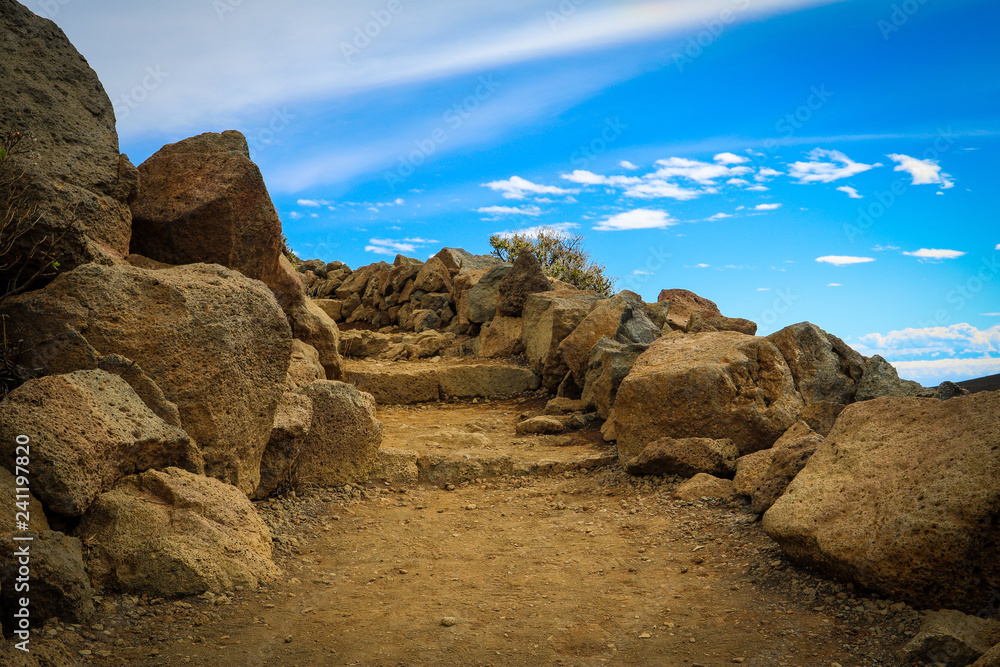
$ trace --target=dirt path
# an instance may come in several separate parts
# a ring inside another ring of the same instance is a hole
[[[892,655],[916,629],[920,615],[903,605],[853,592],[790,566],[741,502],[677,501],[671,494],[678,480],[636,479],[611,466],[550,476],[506,477],[466,482],[449,491],[426,483],[310,491],[297,498],[261,503],[260,508],[275,532],[276,560],[287,575],[260,592],[236,591],[224,598],[152,601],[122,596],[104,599],[99,624],[81,629],[54,623],[46,629],[86,665],[357,665],[374,666],[705,665],[894,665]],[[406,419],[402,409],[384,411],[388,440],[445,427],[477,408],[470,403],[419,408],[420,419]],[[513,423],[524,403],[511,401],[481,410],[480,420]]]

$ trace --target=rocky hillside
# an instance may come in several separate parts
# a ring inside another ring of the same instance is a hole
[[[96,76],[60,31],[13,0],[0,0],[0,126],[38,139],[16,161],[28,194],[27,209],[40,214],[30,233],[58,240],[59,274],[23,293],[0,296],[4,363],[12,389],[0,400],[0,512],[31,514],[23,526],[4,522],[0,598],[6,652],[18,638],[15,539],[32,537],[30,613],[36,628],[52,617],[77,624],[95,618],[94,595],[124,593],[163,598],[252,589],[280,575],[273,559],[273,536],[251,501],[302,488],[343,488],[384,480],[450,484],[430,453],[411,459],[383,448],[382,406],[489,400],[516,395],[545,396],[545,410],[520,415],[509,446],[596,427],[611,454],[588,458],[586,466],[614,464],[636,475],[690,477],[677,494],[744,498],[760,516],[764,530],[795,563],[917,607],[991,613],[1000,587],[1000,392],[969,393],[951,382],[931,390],[901,379],[883,358],[862,356],[834,335],[804,321],[762,338],[751,321],[724,316],[714,302],[682,289],[664,289],[654,304],[627,290],[609,298],[548,279],[530,253],[511,263],[449,247],[425,261],[404,257],[352,269],[341,262],[292,262],[282,254],[281,223],[240,132],[206,133],[164,147],[137,168],[119,152],[109,100]],[[474,476],[556,473],[542,461],[520,467],[509,456]],[[953,631],[947,646],[978,646],[976,657],[995,643]],[[30,234],[15,244],[23,262],[32,262]],[[471,432],[454,432],[465,446],[483,441]]]

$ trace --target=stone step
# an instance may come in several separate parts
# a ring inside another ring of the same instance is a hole
[[[394,362],[348,361],[345,365],[347,381],[362,391],[372,394],[379,405],[403,405],[434,402],[448,398],[489,398],[511,396],[538,389],[541,381],[531,369],[505,363],[427,362]]]
[[[383,425],[383,442],[372,478],[397,483],[427,482],[440,486],[479,479],[507,476],[549,476],[577,470],[585,470],[612,464],[617,458],[614,448],[605,443],[596,425],[555,435],[525,435],[516,433],[517,422],[544,409],[545,401],[537,398],[520,398],[478,403],[441,403],[417,406],[380,406],[378,416]]]

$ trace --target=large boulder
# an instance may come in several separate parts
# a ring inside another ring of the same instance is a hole
[[[85,515],[77,533],[88,548],[87,571],[96,588],[168,597],[233,591],[238,585],[254,589],[262,582],[274,579],[281,572],[272,561],[272,535],[247,496],[229,484],[174,468],[163,471],[154,470],[121,479],[114,489],[100,496]]]
[[[4,558],[0,567],[0,607],[5,619],[12,619],[14,611],[21,607],[20,600],[27,597],[30,601],[29,608],[31,620],[40,627],[48,618],[57,617],[69,623],[83,623],[91,619],[95,613],[92,598],[94,593],[85,570],[81,541],[75,537],[68,537],[60,532],[44,530],[33,535],[30,542],[24,541],[0,540],[9,555]],[[29,549],[30,557],[28,584],[30,588],[18,587],[26,579],[20,572],[23,563],[14,554],[26,545]]]
[[[741,455],[769,447],[796,421],[803,406],[802,398],[795,389],[791,373],[779,350],[767,340],[734,332],[715,332],[698,334],[672,334],[658,339],[639,357],[619,388],[612,416],[619,450],[625,458],[636,456],[651,442],[663,437],[685,438],[700,437],[715,439],[729,438],[736,444]]]
[[[660,335],[660,330],[646,317],[644,304],[638,294],[624,290],[615,296],[599,301],[590,312],[568,336],[559,343],[559,352],[578,386],[584,386],[590,361],[594,347],[602,337],[623,342],[639,343],[647,346]]]
[[[524,345],[522,341],[523,325],[523,318],[499,315],[482,327],[479,356],[486,358],[509,357],[523,353]]]
[[[918,633],[896,656],[905,664],[942,665],[949,667],[965,667],[970,664],[979,665],[977,661],[995,646],[1000,647],[1000,622],[990,619],[967,615],[955,610],[943,609],[927,613]]]
[[[581,397],[585,406],[594,408],[601,419],[607,420],[610,416],[621,383],[628,374],[638,357],[649,347],[645,344],[624,343],[604,337],[600,339],[592,348]]]
[[[491,268],[502,263],[501,259],[492,255],[474,255],[463,249],[445,247],[434,256],[441,260],[453,275]]]
[[[768,510],[786,490],[789,484],[805,466],[811,457],[823,442],[824,437],[813,432],[809,432],[772,448],[772,454],[768,468],[758,479],[751,494],[751,508],[753,512],[762,513]]]
[[[580,323],[602,298],[598,293],[575,290],[555,290],[528,295],[524,305],[522,340],[529,363],[542,378],[542,386],[549,391],[555,391],[569,370],[559,351],[559,345]]]
[[[378,449],[382,440],[382,424],[376,418],[375,402],[372,396],[342,382],[319,381],[299,391],[312,402],[312,419],[307,434],[301,439],[298,463],[298,478],[300,482],[328,486],[342,485],[346,482],[364,482],[370,477],[376,462]]]
[[[486,271],[466,292],[465,301],[463,305],[464,315],[470,323],[483,323],[491,321],[495,315],[499,296],[499,283],[511,270],[511,264],[501,264]]]
[[[433,257],[422,265],[416,275],[414,285],[414,289],[426,292],[450,292],[452,288],[450,272],[443,262],[436,257]]]
[[[179,410],[176,405],[167,399],[158,385],[144,372],[139,364],[120,355],[110,354],[99,359],[97,366],[100,370],[117,375],[127,382],[140,399],[159,417],[168,424],[178,428],[182,427]]]
[[[733,442],[728,439],[715,440],[706,438],[662,438],[649,444],[635,457],[625,462],[626,471],[634,475],[675,475],[691,477],[699,473],[705,473],[718,477],[731,477],[735,471],[738,450]]]
[[[215,263],[234,269],[271,287],[276,286],[280,275],[279,262],[282,241],[281,222],[268,194],[261,172],[251,159],[246,139],[240,132],[230,130],[222,133],[206,133],[164,146],[139,166],[140,180],[139,194],[132,206],[133,220],[131,251],[170,264]]]
[[[934,399],[885,397],[850,405],[842,412],[829,436],[763,518],[763,527],[793,560],[919,607],[950,607],[973,613],[989,604],[991,592],[1000,589],[1000,392],[985,392],[942,402]]]
[[[20,147],[25,152],[10,158],[8,173],[24,172],[13,187],[25,195],[18,203],[8,189],[0,193],[4,205],[13,205],[13,209],[38,221],[14,240],[14,247],[4,253],[0,275],[0,284],[6,285],[21,270],[23,276],[40,267],[41,255],[28,260],[30,249],[37,244],[53,254],[63,272],[89,262],[116,263],[128,255],[131,226],[129,203],[136,195],[138,173],[126,156],[120,154],[115,126],[115,110],[97,75],[54,22],[37,16],[16,0],[0,0],[0,91],[0,131],[26,133]],[[157,67],[152,80],[160,75]]]
[[[319,360],[319,355],[315,348],[297,339],[293,339],[291,356],[285,384],[286,392],[305,387],[318,380],[326,379],[325,370]]]
[[[553,290],[553,285],[545,275],[535,254],[529,250],[521,252],[515,260],[512,269],[498,284],[498,291],[497,314],[512,317],[521,317],[528,294]]]
[[[52,511],[65,516],[81,516],[101,492],[109,490],[120,477],[154,468],[178,466],[199,474],[205,470],[201,454],[186,432],[166,423],[152,412],[123,379],[98,369],[33,379],[11,392],[0,404],[0,440],[12,443],[19,434],[30,434],[32,491]],[[4,457],[2,464],[14,470],[14,457]]]
[[[534,390],[539,387],[539,379],[530,369],[513,366],[482,364],[463,364],[441,367],[436,371],[441,395],[461,398],[507,396]]]
[[[0,313],[7,316],[8,335],[26,342],[25,364],[45,375],[96,367],[98,357],[115,353],[137,362],[179,409],[183,429],[195,439],[204,454],[207,474],[234,484],[248,494],[257,487],[260,462],[286,378],[291,348],[290,328],[271,291],[263,284],[221,266],[197,264],[152,271],[126,265],[110,267],[91,264],[61,275],[44,289],[6,300]]]
[[[862,379],[866,359],[838,338],[824,331],[812,323],[802,322],[787,327],[767,337],[781,352],[789,366],[797,388],[806,403],[827,402],[838,404],[846,404],[853,401],[858,382]]]
[[[663,289],[658,296],[658,302],[668,302],[668,312],[665,320],[673,329],[687,331],[692,314],[696,312],[701,313],[703,318],[711,318],[722,315],[717,305],[712,301],[685,289]]]
[[[470,308],[469,293],[482,277],[486,275],[489,269],[478,269],[476,270],[464,271],[454,276],[452,294],[456,315],[457,326],[460,333],[467,333],[477,324],[470,319]],[[495,301],[493,307],[495,312]]]

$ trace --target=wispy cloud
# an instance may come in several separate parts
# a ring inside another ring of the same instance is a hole
[[[929,159],[922,160],[901,154],[890,154],[886,156],[899,164],[893,170],[900,171],[910,174],[913,185],[935,184],[940,186],[942,190],[954,187],[954,183],[949,175],[942,172],[938,161]]]
[[[844,256],[830,255],[828,256],[818,257],[815,261],[822,263],[828,263],[838,267],[864,263],[874,262],[875,258],[852,256]]]
[[[842,287],[842,284],[832,282],[827,284],[828,287]]]
[[[790,165],[789,175],[802,184],[811,183],[828,183],[845,178],[851,177],[882,165],[878,163],[870,165],[853,161],[840,151],[817,148],[808,153],[809,161],[797,161]]]
[[[666,212],[652,209],[636,209],[614,215],[595,225],[593,229],[601,231],[615,231],[665,228],[677,224]]]
[[[512,207],[506,206],[489,206],[487,207],[481,207],[477,209],[478,213],[486,214],[495,216],[506,215],[515,215],[536,216],[540,215],[542,211],[539,207],[535,206]]]
[[[497,192],[501,192],[505,199],[523,199],[528,195],[542,195],[547,194],[564,195],[577,193],[579,190],[565,189],[554,186],[549,186],[537,184],[515,175],[508,179],[495,181],[483,184],[484,187],[488,187]]]
[[[923,248],[912,252],[904,251],[903,254],[909,256],[918,258],[924,260],[934,260],[953,259],[961,257],[967,254],[966,252],[954,250],[942,249],[932,249]]]
[[[985,357],[981,358],[921,360],[913,361],[895,361],[891,362],[901,377],[919,382],[927,386],[936,386],[946,380],[958,381],[993,375],[1000,373],[1000,357]]]
[[[625,169],[630,170],[638,170],[640,167],[626,160],[624,160],[619,163],[619,166]]]
[[[770,203],[768,204],[760,204],[754,207],[754,210],[761,211],[771,211],[776,210],[783,205],[779,203]]]
[[[431,239],[413,238],[408,238],[399,240],[393,239],[386,239],[372,238],[366,246],[365,251],[377,254],[388,255],[415,253],[418,249],[428,245],[440,243],[439,241]]]
[[[715,155],[713,159],[717,162],[724,165],[741,164],[749,161],[749,158],[736,155],[730,152],[724,152]]]
[[[860,199],[864,197],[854,188],[849,186],[841,186],[836,188],[836,190],[846,193],[851,199]]]
[[[877,245],[870,249],[874,252],[881,252],[901,250],[898,246],[886,245],[888,246]]]

